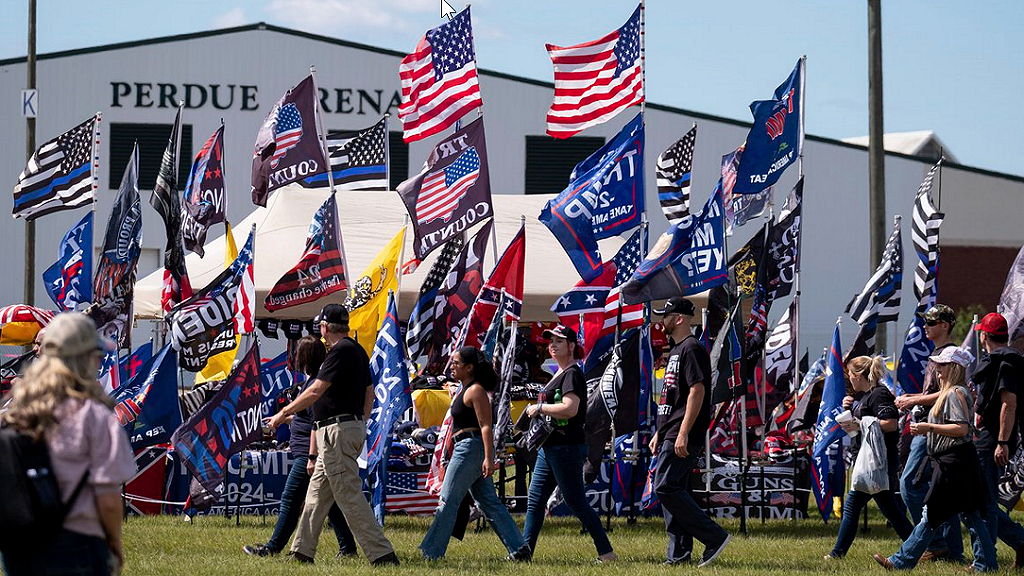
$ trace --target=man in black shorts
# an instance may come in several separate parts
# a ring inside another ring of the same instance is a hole
[[[349,336],[349,314],[342,305],[331,304],[324,307],[317,320],[323,339],[327,342],[329,350],[317,377],[299,396],[270,419],[270,426],[274,428],[283,423],[287,417],[312,405],[315,433],[311,438],[309,461],[313,468],[303,510],[291,549],[293,558],[301,562],[312,563],[328,511],[335,502],[342,511],[361,549],[374,565],[398,565],[399,561],[376,519],[363,493],[357,460],[366,439],[365,419],[369,416],[374,397],[368,358],[362,347]]]
[[[669,539],[666,564],[690,562],[694,538],[704,544],[705,548],[699,567],[713,563],[732,537],[712,520],[696,502],[692,495],[691,477],[704,443],[710,419],[710,390],[711,368],[708,353],[691,333],[691,323],[694,312],[694,305],[685,298],[675,297],[668,300],[663,308],[654,312],[663,317],[662,324],[673,345],[668,356],[658,410],[657,430],[649,446],[657,458],[654,489],[660,500]]]

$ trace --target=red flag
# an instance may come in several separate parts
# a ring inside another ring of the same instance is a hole
[[[468,326],[462,340],[464,346],[479,346],[479,339],[493,320],[503,289],[505,294],[505,311],[507,320],[520,320],[524,285],[525,251],[525,226],[523,224],[498,261],[476,300],[471,311]]]

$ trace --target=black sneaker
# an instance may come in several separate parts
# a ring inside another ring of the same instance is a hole
[[[525,545],[517,551],[509,554],[506,558],[506,561],[515,562],[532,562],[532,551],[528,545]]]
[[[290,555],[291,559],[297,562],[307,564],[314,564],[314,558],[305,555],[298,552],[291,552]]]
[[[391,552],[374,560],[370,562],[371,565],[376,566],[380,566],[389,565],[398,566],[400,563],[398,558],[394,552]]]
[[[706,549],[702,560],[698,565],[698,567],[704,567],[714,562],[731,540],[731,535],[727,534],[726,537],[720,545],[713,549]]]
[[[243,546],[243,550],[246,554],[256,556],[264,557],[274,555],[276,552],[272,550],[264,544],[257,543],[257,544]]]

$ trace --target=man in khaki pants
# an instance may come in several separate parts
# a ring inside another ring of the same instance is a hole
[[[301,562],[312,563],[321,531],[331,505],[336,502],[343,513],[358,544],[373,565],[398,565],[399,561],[364,496],[357,461],[366,437],[365,419],[369,416],[374,397],[368,358],[362,347],[349,336],[348,313],[342,305],[326,305],[316,320],[329,350],[316,379],[292,402],[270,419],[270,426],[275,428],[293,414],[312,405],[315,432],[311,439],[309,462],[311,478],[303,510],[291,549],[292,557]]]

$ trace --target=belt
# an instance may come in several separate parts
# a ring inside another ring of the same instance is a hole
[[[466,439],[483,436],[481,430],[463,430],[458,432],[453,435],[453,441],[456,442]]]
[[[351,421],[358,421],[362,420],[362,416],[351,414],[343,414],[324,419],[316,422],[312,425],[315,430],[321,428],[331,425]]]

